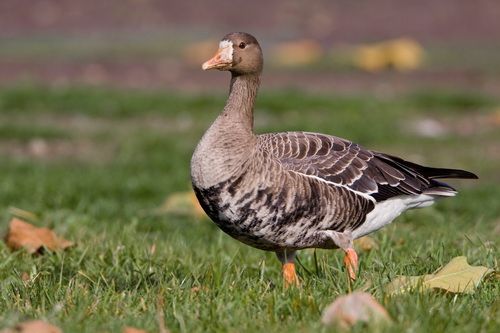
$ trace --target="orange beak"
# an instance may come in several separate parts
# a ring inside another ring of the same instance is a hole
[[[202,64],[202,69],[205,70],[214,69],[218,69],[222,70],[227,68],[231,66],[232,62],[232,46],[225,46],[227,47],[219,48],[218,50],[214,56],[210,59]]]

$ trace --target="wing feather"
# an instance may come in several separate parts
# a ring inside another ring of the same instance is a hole
[[[340,186],[345,186],[354,191],[369,195],[377,201],[382,201],[395,196],[404,195],[421,194],[427,190],[434,195],[449,195],[453,190],[449,185],[433,180],[435,178],[455,177],[459,175],[466,175],[461,170],[429,168],[412,163],[396,157],[368,150],[352,142],[337,137],[314,133],[302,132],[285,132],[259,135],[258,140],[262,149],[267,149],[270,156],[278,160],[285,169],[311,176],[315,176]],[[449,173],[439,173],[439,169]],[[432,173],[432,177],[425,173]]]

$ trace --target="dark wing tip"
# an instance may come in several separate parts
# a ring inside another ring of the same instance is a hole
[[[471,172],[463,170],[455,169],[441,169],[442,171],[436,175],[434,175],[430,177],[431,179],[442,178],[446,178],[465,179],[478,179],[479,177],[475,174]]]
[[[475,174],[471,172],[467,171],[462,171],[461,169],[462,173],[466,176],[463,178],[472,179],[479,179],[479,177]]]
[[[418,173],[429,179],[449,178],[464,179],[478,179],[479,177],[475,174],[471,172],[459,169],[440,168],[430,167],[425,166],[404,160],[402,158],[391,155],[378,153],[378,156],[383,159],[387,162],[391,162],[395,163],[401,167],[405,168],[405,167]]]

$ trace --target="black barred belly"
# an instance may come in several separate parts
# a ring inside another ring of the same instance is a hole
[[[341,232],[348,228],[353,229],[363,223],[368,212],[373,209],[373,204],[345,189],[325,187],[323,183],[314,180],[299,188],[282,184],[278,187],[272,187],[261,189],[243,189],[233,185],[239,180],[230,180],[205,189],[193,187],[200,204],[211,219],[217,224],[219,228],[232,237],[248,245],[265,250],[276,250],[281,248],[298,249],[312,247],[332,247],[325,244],[324,235],[316,232],[323,230],[335,230]]]

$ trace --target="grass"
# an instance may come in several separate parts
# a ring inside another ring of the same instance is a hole
[[[31,318],[46,319],[68,332],[120,332],[125,324],[157,332],[156,311],[164,311],[166,325],[174,332],[328,332],[320,323],[321,311],[336,297],[353,289],[367,289],[386,307],[394,322],[385,332],[497,332],[500,327],[499,280],[488,279],[471,295],[411,292],[396,297],[384,294],[383,285],[398,275],[418,275],[432,272],[457,255],[466,255],[471,264],[498,268],[499,204],[498,148],[500,133],[491,120],[499,106],[499,99],[472,93],[442,92],[422,92],[394,99],[382,99],[369,96],[314,96],[295,91],[263,93],[257,104],[256,126],[259,132],[279,130],[304,130],[325,132],[347,137],[369,147],[408,157],[428,164],[460,167],[478,172],[480,181],[455,182],[462,190],[459,196],[424,210],[412,211],[399,218],[396,223],[373,235],[380,249],[360,253],[360,278],[352,285],[347,284],[340,251],[307,250],[300,253],[302,288],[284,290],[280,278],[279,265],[273,254],[255,250],[230,239],[209,222],[188,216],[160,215],[155,211],[170,193],[189,189],[189,158],[203,131],[222,107],[224,96],[193,96],[169,93],[95,89],[83,87],[55,88],[25,86],[0,89],[0,220],[5,233],[13,206],[36,213],[35,225],[50,227],[78,244],[68,251],[35,256],[22,252],[12,252],[0,242],[0,328]],[[441,137],[422,137],[407,128],[412,121],[430,117],[447,126],[448,131]],[[44,141],[43,151],[32,151],[33,140]],[[363,325],[354,327],[353,332],[367,331]],[[21,278],[25,272],[31,277],[27,282]]]

